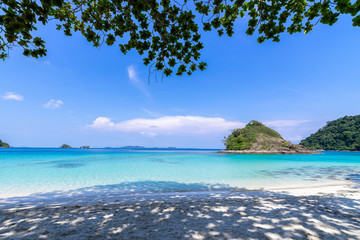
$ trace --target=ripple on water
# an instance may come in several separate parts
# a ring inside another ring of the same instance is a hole
[[[161,159],[152,159],[152,162],[166,163],[171,164],[182,164],[180,162],[167,160]]]
[[[52,167],[59,168],[63,168],[67,169],[74,168],[78,168],[84,166],[84,164],[76,163],[59,163],[57,164],[52,166]]]
[[[265,176],[277,177],[286,176],[300,178],[307,181],[315,181],[323,179],[334,180],[341,180],[346,179],[355,181],[360,183],[360,174],[354,174],[354,167],[344,166],[340,166],[322,167],[306,166],[308,167],[292,168],[286,168],[278,170],[264,170],[258,171],[259,174]]]

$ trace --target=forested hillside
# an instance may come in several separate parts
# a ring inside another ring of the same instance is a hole
[[[335,150],[345,150],[360,151],[360,115],[355,116],[346,116],[333,121],[327,122],[326,126],[318,130],[318,131],[307,138],[301,141],[301,145],[314,149]]]

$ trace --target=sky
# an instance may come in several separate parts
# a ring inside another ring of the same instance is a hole
[[[119,147],[129,145],[136,145],[148,147],[223,148],[222,140],[232,129],[242,127],[251,120],[258,120],[280,132],[284,138],[296,143],[315,132],[327,122],[343,116],[360,114],[360,50],[359,46],[360,29],[352,26],[351,18],[343,17],[333,26],[318,25],[308,34],[282,35],[279,44],[269,41],[262,44],[257,43],[256,36],[246,36],[245,22],[237,23],[234,37],[218,37],[215,32],[201,33],[205,48],[202,52],[202,60],[208,63],[208,70],[195,72],[192,76],[173,76],[156,81],[153,75],[148,83],[148,68],[142,64],[142,58],[134,50],[124,56],[116,45],[95,48],[79,34],[69,37],[56,30],[54,24],[39,28],[39,33],[46,42],[48,53],[46,57],[34,59],[23,56],[20,48],[10,51],[10,57],[0,64],[0,139],[16,147],[58,147],[65,143],[75,147],[86,145],[93,147]]]

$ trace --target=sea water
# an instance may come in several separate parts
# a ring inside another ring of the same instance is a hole
[[[44,193],[64,193],[68,192],[87,193],[106,193],[127,194],[187,191],[241,190],[291,186],[301,184],[333,183],[344,180],[360,181],[360,152],[326,152],[322,154],[306,155],[252,155],[220,154],[213,150],[143,150],[139,151],[119,149],[51,149],[29,148],[11,148],[9,149],[0,149],[0,198],[33,195]]]

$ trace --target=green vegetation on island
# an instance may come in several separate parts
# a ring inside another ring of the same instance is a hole
[[[279,133],[272,129],[267,127],[260,122],[254,120],[249,123],[243,128],[238,129],[234,129],[229,136],[224,138],[223,142],[226,147],[226,150],[220,152],[243,153],[278,153],[285,154],[308,153],[313,153],[313,151],[305,147],[293,144],[290,142],[283,139]]]
[[[360,115],[355,116],[346,116],[333,121],[329,121],[326,125],[320,129],[315,133],[311,135],[306,139],[302,140],[300,144],[306,147],[313,149],[333,150],[337,150],[360,151]]]
[[[70,145],[64,144],[59,147],[61,148],[72,148]]]
[[[6,143],[1,140],[0,141],[0,148],[9,148],[10,147],[8,143]]]
[[[89,149],[91,147],[87,146],[81,146],[80,149]]]

